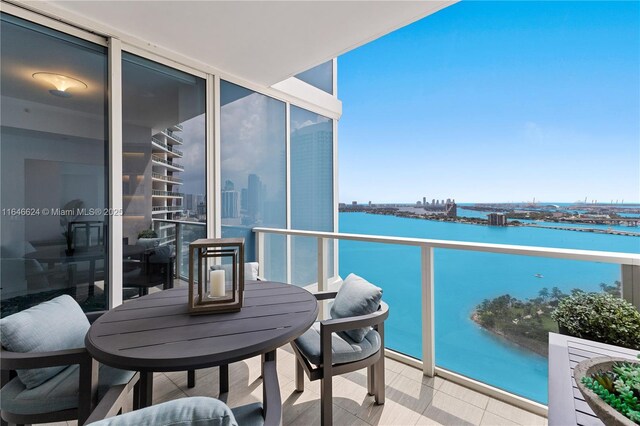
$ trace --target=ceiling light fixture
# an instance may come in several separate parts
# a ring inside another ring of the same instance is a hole
[[[52,95],[65,98],[69,98],[73,95],[66,90],[71,89],[86,89],[88,86],[83,82],[74,78],[58,74],[43,72],[37,72],[32,75],[33,79],[44,81],[54,86],[56,88],[49,91]]]

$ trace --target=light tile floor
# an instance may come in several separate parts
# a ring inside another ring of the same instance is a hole
[[[388,425],[478,425],[487,426],[518,425],[547,425],[546,419],[443,379],[423,377],[422,371],[386,358],[386,403],[381,406],[375,405],[373,397],[366,394],[366,369],[334,378],[333,416],[335,425],[345,426]],[[289,347],[278,350],[278,374],[283,404],[283,425],[302,426],[320,425],[319,380],[312,383],[305,379],[305,392],[297,393],[294,388],[294,357]],[[166,373],[156,373],[154,380],[154,403],[190,396],[217,396],[218,382],[218,368],[211,368],[197,371],[196,388],[187,389],[186,372]],[[227,404],[233,407],[261,400],[260,357],[230,365],[230,389]]]

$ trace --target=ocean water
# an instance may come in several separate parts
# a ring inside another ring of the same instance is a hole
[[[470,317],[475,307],[485,299],[507,294],[523,299],[536,297],[541,288],[558,287],[565,292],[577,287],[588,291],[599,291],[599,283],[612,283],[620,278],[620,266],[611,264],[439,249],[435,249],[435,293],[436,365],[545,404],[547,400],[547,359],[520,348],[480,328]],[[344,277],[353,272],[382,287],[385,301],[390,305],[390,316],[385,325],[385,342],[388,347],[421,359],[420,248],[346,241],[339,241],[339,274]],[[493,227],[402,218],[362,213],[339,213],[339,232],[551,247],[640,253],[640,238],[527,227]]]

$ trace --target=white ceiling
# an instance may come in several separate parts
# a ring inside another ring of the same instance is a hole
[[[49,4],[88,18],[114,30],[113,34],[126,34],[175,52],[226,73],[265,86],[270,86],[300,72],[319,64],[437,11],[455,2],[451,1],[175,1],[86,1],[50,0]]]

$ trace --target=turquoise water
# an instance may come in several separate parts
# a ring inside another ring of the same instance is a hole
[[[481,329],[469,318],[473,310],[483,299],[507,294],[523,299],[536,297],[542,287],[557,287],[566,292],[574,288],[597,291],[601,282],[612,283],[620,278],[620,266],[611,264],[435,249],[435,289],[436,365],[546,404],[547,400],[547,362],[546,358],[521,349]],[[353,272],[382,287],[385,299],[390,306],[390,316],[386,324],[386,343],[388,347],[421,359],[420,252],[418,248],[347,241],[340,241],[340,275],[344,277]],[[640,253],[640,238],[525,227],[493,227],[402,218],[361,213],[340,213],[339,232],[523,245]]]

